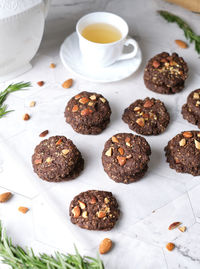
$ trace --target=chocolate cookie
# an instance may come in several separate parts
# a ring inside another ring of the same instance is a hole
[[[44,180],[52,182],[57,182],[70,180],[76,178],[83,169],[84,161],[79,151],[72,141],[63,136],[53,136],[49,138],[44,140],[40,144],[36,146],[34,153],[32,157],[32,162],[34,171],[38,176]]]
[[[94,190],[90,190],[81,193],[75,197],[70,204],[69,213],[72,223],[77,225],[82,228],[90,230],[111,230],[114,226],[118,219],[120,214],[120,210],[118,209],[118,205],[117,201],[111,192],[102,191]]]
[[[147,88],[155,92],[163,94],[173,94],[181,91],[184,87],[184,83],[188,75],[188,68],[186,63],[181,56],[180,58],[177,53],[172,53],[171,57],[168,52],[162,52],[149,60],[145,68],[144,75],[144,82]]]
[[[169,123],[170,117],[164,104],[164,103],[157,99],[151,98],[151,99],[147,97],[143,100],[140,99],[131,104],[128,108],[126,108],[122,117],[123,121],[128,124],[130,129],[140,134],[147,135],[157,135],[163,132],[166,128]]]
[[[127,184],[138,180],[143,177],[148,167],[147,165],[149,160],[149,155],[151,154],[151,150],[149,145],[145,138],[129,133],[118,133],[110,138],[105,144],[104,149],[102,155],[102,163],[105,171],[111,179],[115,181]]]
[[[100,94],[92,92],[88,92],[84,91],[73,97],[68,103],[66,107],[65,112],[66,122],[70,124],[75,131],[82,134],[98,134],[102,132],[106,127],[110,121],[111,110],[108,101]]]
[[[168,142],[168,144],[165,148],[166,155],[167,161],[172,169],[174,169],[178,172],[183,173],[188,173],[194,176],[196,176],[200,175],[200,132],[196,131],[186,131],[179,134],[178,134]]]
[[[182,114],[184,119],[185,119],[189,122],[198,126],[199,129],[200,127],[200,89],[198,89],[193,91],[189,94],[189,95],[187,99],[187,103],[183,105],[182,110]]]

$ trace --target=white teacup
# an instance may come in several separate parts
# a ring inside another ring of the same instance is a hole
[[[114,14],[106,12],[94,12],[84,16],[77,22],[76,29],[79,39],[79,45],[82,56],[84,63],[93,67],[105,67],[110,65],[120,60],[125,60],[133,58],[137,53],[138,49],[138,45],[136,41],[131,38],[127,38],[128,32],[129,31],[127,23],[120,17]],[[82,36],[82,32],[87,26],[93,24],[97,23],[104,23],[112,25],[116,28],[121,32],[121,39],[115,42],[109,43],[96,43],[88,40]],[[123,53],[124,46],[128,46],[130,43],[133,47],[133,51],[129,53]]]

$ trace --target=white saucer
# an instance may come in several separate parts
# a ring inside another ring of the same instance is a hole
[[[142,53],[139,47],[138,52],[134,58],[127,60],[119,61],[110,66],[104,68],[98,69],[89,67],[84,64],[81,58],[81,54],[79,49],[78,38],[76,31],[69,36],[65,40],[61,46],[60,51],[60,56],[61,60],[65,67],[74,73],[87,80],[101,83],[118,81],[126,78],[133,74],[139,67],[141,63],[142,59]]]

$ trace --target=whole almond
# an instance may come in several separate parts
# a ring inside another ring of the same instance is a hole
[[[111,139],[113,143],[119,143],[118,139],[114,136],[113,135]]]
[[[41,137],[45,137],[49,132],[50,131],[46,130],[42,132],[42,134],[41,132],[39,136]]]
[[[118,148],[118,152],[119,152],[121,156],[122,154],[123,156],[124,152],[123,148],[119,147],[121,148]]]
[[[168,228],[170,230],[172,230],[176,228],[181,225],[181,222],[175,222],[171,224],[170,225]]]
[[[26,121],[30,119],[30,115],[26,113],[26,114],[23,115],[23,120]]]
[[[172,251],[175,247],[175,244],[171,242],[167,243],[166,247],[168,251]]]
[[[7,201],[11,198],[12,194],[11,192],[7,192],[0,194],[0,203],[3,203]]]
[[[54,69],[56,66],[54,63],[51,63],[50,66],[50,68]]]
[[[73,83],[73,80],[71,79],[69,79],[67,80],[62,83],[62,87],[66,89],[71,87]]]
[[[79,206],[75,206],[72,210],[72,212],[75,218],[78,218],[80,216],[81,212],[81,211]]]
[[[183,42],[185,41],[179,40],[175,40],[175,43],[181,48],[187,48],[188,47],[187,43]]]
[[[99,250],[100,254],[104,254],[108,252],[109,252],[112,247],[112,241],[108,238],[106,238],[102,240],[99,246]]]
[[[38,81],[37,83],[39,87],[40,85],[40,87],[44,85],[44,81]]]
[[[117,157],[118,162],[120,165],[121,166],[125,165],[126,161],[126,157],[118,156]]]
[[[152,101],[148,99],[147,99],[144,104],[143,107],[147,108],[152,107],[154,103],[152,102],[154,101]]]
[[[21,207],[18,208],[18,212],[19,211],[24,214],[28,212],[26,211],[30,210],[26,207],[19,206]]]

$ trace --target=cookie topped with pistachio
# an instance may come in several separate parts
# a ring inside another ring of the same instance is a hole
[[[181,91],[184,87],[184,83],[188,76],[188,68],[187,64],[182,57],[175,53],[170,54],[166,52],[159,53],[149,60],[145,68],[144,75],[144,82],[147,88],[155,92],[163,94],[173,94]]]
[[[95,190],[88,190],[77,195],[71,202],[69,210],[69,214],[71,218],[71,222],[77,225],[82,228],[90,230],[106,230],[104,231],[110,230],[114,227],[120,215],[120,210],[119,210],[117,201],[111,192]]]
[[[138,180],[143,177],[148,167],[149,157],[151,153],[150,147],[147,141],[143,137],[129,133],[119,133],[112,136],[105,144],[104,149],[102,155],[102,163],[105,171],[109,177],[115,181],[127,184]]]
[[[188,173],[194,176],[196,176],[200,175],[200,132],[198,131],[185,131],[179,134],[178,134],[168,142],[168,144],[165,148],[165,153],[167,160],[167,161],[172,169],[174,169],[178,172],[183,173]]]
[[[128,108],[126,108],[122,117],[123,121],[128,124],[130,129],[140,134],[147,135],[157,135],[165,131],[165,130],[169,123],[170,117],[164,104],[164,103],[157,99],[147,97],[143,100],[140,99],[131,104]]]
[[[32,162],[34,171],[41,179],[52,182],[57,182],[69,180],[76,178],[83,169],[84,161],[82,157],[80,152],[70,139],[68,139],[64,136],[53,136],[49,138],[44,140],[40,144],[36,146],[34,153],[32,157]]]
[[[65,112],[66,122],[70,124],[75,131],[82,134],[98,134],[102,132],[106,127],[110,121],[111,110],[108,101],[100,94],[93,92],[88,92],[84,91],[71,98],[66,107]]]
[[[181,112],[183,116],[183,118],[187,120],[189,122],[193,124],[198,126],[199,129],[200,127],[200,89],[196,89],[189,94],[187,98],[187,103],[182,106],[182,110]]]

